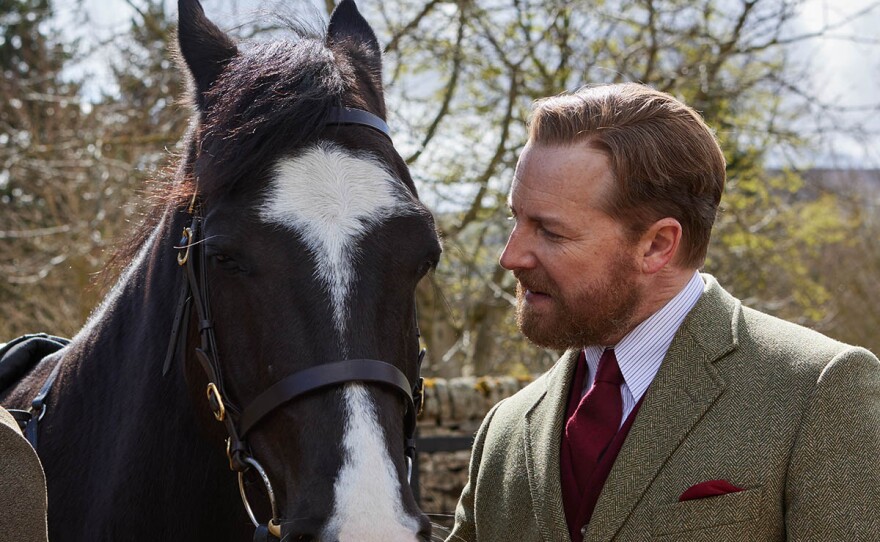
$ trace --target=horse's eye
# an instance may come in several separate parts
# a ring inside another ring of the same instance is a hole
[[[234,258],[222,253],[216,253],[209,256],[216,264],[216,265],[225,270],[233,272],[242,272],[244,270]]]

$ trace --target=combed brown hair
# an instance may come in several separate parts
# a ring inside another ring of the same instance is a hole
[[[550,97],[537,102],[529,127],[529,138],[532,143],[552,145],[574,145],[582,143],[607,154],[617,187],[604,203],[604,211],[627,227],[634,240],[656,221],[670,216],[681,223],[683,230],[681,249],[677,258],[680,264],[697,268],[703,265],[725,180],[725,159],[714,134],[696,111],[669,95],[640,84],[626,83],[583,88],[574,93]]]

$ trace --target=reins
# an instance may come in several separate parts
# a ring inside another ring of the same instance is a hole
[[[218,351],[207,286],[207,270],[202,232],[202,218],[197,192],[188,208],[192,220],[184,230],[179,246],[177,260],[187,275],[180,288],[168,349],[163,366],[163,374],[168,374],[172,361],[186,341],[185,330],[191,305],[195,306],[201,345],[195,349],[196,357],[208,377],[207,399],[215,418],[224,425],[227,433],[227,454],[231,470],[238,473],[239,489],[246,512],[256,528],[255,541],[281,537],[280,527],[273,488],[265,470],[253,455],[246,441],[247,436],[264,418],[283,405],[305,394],[324,388],[352,382],[379,383],[399,392],[406,402],[404,418],[404,448],[409,478],[414,460],[416,418],[422,404],[424,382],[419,376],[414,386],[397,367],[384,361],[369,359],[350,359],[321,364],[293,373],[272,385],[241,410],[228,399],[218,358]],[[364,110],[348,108],[332,108],[325,125],[359,125],[369,127],[391,140],[387,124],[380,118]],[[268,493],[272,518],[263,525],[256,519],[244,488],[244,473],[253,469],[258,473]],[[417,361],[419,370],[425,352],[422,348]]]
[[[29,409],[11,409],[7,410],[17,422],[23,434],[35,451],[38,443],[38,425],[45,415],[47,410],[46,399],[60,373],[62,365],[60,358],[54,360],[55,365],[32,401]],[[39,333],[20,337],[4,345],[0,350],[0,358],[6,360],[5,356],[21,358],[23,362],[34,358],[41,360],[71,343],[69,339]]]

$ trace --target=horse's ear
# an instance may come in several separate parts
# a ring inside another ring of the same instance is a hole
[[[205,16],[204,10],[198,0],[179,0],[178,5],[179,20],[178,27],[178,39],[181,54],[194,80],[196,93],[196,101],[201,108],[204,104],[204,95],[216,81],[227,64],[237,53],[237,47],[231,39]]]
[[[334,10],[330,18],[326,39],[327,45],[346,42],[361,46],[368,54],[368,59],[376,73],[381,73],[381,48],[374,32],[370,25],[363,17],[358,10],[354,0],[342,0]]]

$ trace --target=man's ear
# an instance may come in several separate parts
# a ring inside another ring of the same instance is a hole
[[[641,271],[646,274],[654,274],[664,269],[670,262],[674,262],[681,244],[683,229],[678,220],[670,217],[666,217],[653,223],[640,238],[638,244],[641,263]]]

